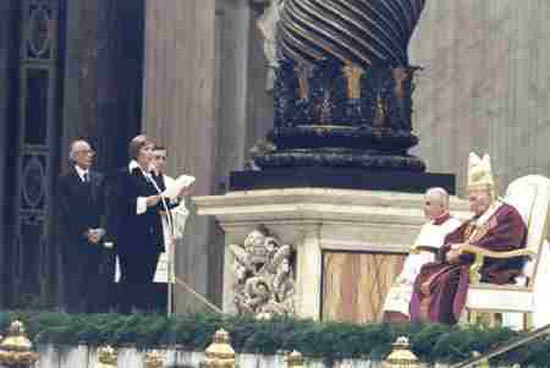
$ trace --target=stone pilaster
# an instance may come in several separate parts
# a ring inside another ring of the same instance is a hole
[[[321,311],[321,284],[322,264],[321,237],[321,223],[306,225],[301,232],[303,237],[300,251],[297,258],[296,277],[296,283],[297,287],[296,298],[297,303],[296,308],[298,315],[305,318],[319,319]]]

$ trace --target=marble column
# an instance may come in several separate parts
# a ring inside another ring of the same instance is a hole
[[[168,148],[168,170],[171,175],[192,174],[197,178],[195,194],[211,194],[217,185],[215,178],[217,135],[215,114],[216,100],[215,86],[216,68],[215,52],[216,22],[215,0],[147,0],[145,4],[145,37],[142,130],[156,138],[158,142]],[[213,240],[214,226],[210,219],[196,219],[192,206],[184,242],[178,244],[176,252],[176,274],[202,295],[209,296],[208,281],[210,276],[209,249]],[[175,301],[177,311],[202,309],[205,305],[178,286]]]
[[[170,172],[177,173],[189,172],[197,177],[197,193],[205,194],[210,192],[213,186],[212,171],[214,166],[215,118],[215,0],[166,0],[160,1],[146,0],[144,80],[142,129],[170,149],[168,165]]]
[[[227,178],[232,170],[242,169],[245,159],[246,151],[252,144],[247,141],[248,118],[250,101],[248,97],[250,92],[249,79],[249,71],[253,66],[248,55],[251,41],[249,32],[251,15],[251,11],[247,1],[224,0],[216,2],[216,110],[217,134],[216,173],[223,185],[227,184]]]

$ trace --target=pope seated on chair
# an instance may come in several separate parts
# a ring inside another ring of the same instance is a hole
[[[468,165],[468,197],[474,217],[446,236],[445,241],[438,254],[439,261],[424,265],[415,281],[410,306],[411,318],[413,322],[425,321],[443,323],[457,323],[465,303],[470,279],[470,267],[475,257],[470,253],[470,249],[483,249],[495,252],[505,252],[524,248],[526,239],[526,227],[518,211],[513,207],[496,199],[489,156],[485,154],[482,160],[475,153],[470,153]],[[506,259],[486,258],[479,272],[482,283],[505,284],[514,283],[515,277],[521,275],[525,260],[524,256]]]
[[[443,245],[445,236],[456,229],[462,223],[457,219],[452,217],[449,211],[449,194],[442,188],[430,188],[425,192],[424,212],[429,221],[423,225],[411,249],[410,255],[406,259],[401,272],[396,279],[386,298],[384,306],[384,320],[388,322],[409,321],[409,304],[412,292],[413,284],[422,266],[427,263],[434,261],[434,252]]]

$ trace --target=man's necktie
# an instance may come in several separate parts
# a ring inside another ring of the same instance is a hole
[[[89,173],[87,172],[86,171],[83,175],[83,181],[84,183],[88,183],[89,181]]]

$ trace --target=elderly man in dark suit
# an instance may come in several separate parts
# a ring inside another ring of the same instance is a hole
[[[61,245],[61,255],[63,267],[64,295],[64,306],[68,312],[96,312],[103,307],[106,300],[107,284],[106,279],[102,275],[102,255],[105,239],[105,227],[106,193],[104,177],[99,173],[91,169],[93,158],[95,154],[89,143],[83,140],[76,140],[71,145],[69,154],[71,163],[68,173],[60,177],[58,190],[59,208],[59,225]]]

